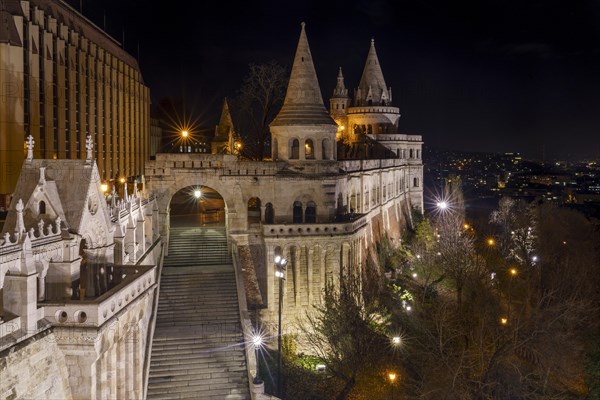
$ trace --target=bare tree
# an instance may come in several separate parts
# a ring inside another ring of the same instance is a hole
[[[238,130],[245,141],[243,152],[247,156],[253,159],[262,160],[265,156],[270,138],[269,125],[279,110],[284,96],[288,78],[285,69],[274,61],[263,64],[250,64],[248,73],[237,97],[233,102],[237,113]]]

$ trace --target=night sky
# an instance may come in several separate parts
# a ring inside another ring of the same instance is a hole
[[[338,66],[342,66],[350,94],[357,87],[372,37],[375,42],[387,85],[393,87],[393,104],[401,108],[400,133],[422,134],[426,145],[459,150],[505,152],[520,152],[530,158],[563,159],[600,158],[600,1],[571,0],[567,1],[414,1],[392,0],[274,1],[150,2],[138,0],[83,0],[83,14],[102,28],[105,12],[107,32],[120,41],[124,30],[126,49],[135,56],[139,44],[140,66],[155,105],[165,96],[184,98],[188,112],[198,119],[203,128],[212,128],[217,122],[223,97],[234,97],[250,64],[275,60],[290,69],[300,30],[300,22],[305,20],[309,43],[326,105],[335,85]],[[79,9],[79,0],[68,0],[69,4]]]

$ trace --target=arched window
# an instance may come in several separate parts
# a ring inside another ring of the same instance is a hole
[[[409,158],[412,159],[413,157],[413,149],[410,149],[409,152]]]
[[[413,180],[413,186],[415,187],[419,187],[419,180],[416,176]]]
[[[272,154],[273,160],[278,160],[278,143],[277,139],[274,138],[273,140],[272,147]]]
[[[291,143],[290,156],[289,158],[292,159],[299,159],[299,143],[298,139],[293,139]]]
[[[400,149],[396,149],[396,152],[397,158],[400,158]]]
[[[416,151],[416,158],[419,159],[420,159],[420,151],[418,148]]]
[[[315,158],[313,141],[311,139],[307,139],[305,142],[305,159],[313,159]]]
[[[293,205],[293,223],[302,223],[303,221],[303,216],[302,203],[298,201],[295,201]]]
[[[322,142],[322,158],[323,160],[327,160],[331,159],[330,155],[331,151],[331,143],[329,139],[324,139]]]
[[[316,221],[316,205],[314,202],[310,201],[307,205],[305,213],[305,222],[308,223],[315,223]]]
[[[265,223],[268,224],[273,224],[274,222],[274,209],[272,203],[267,203],[265,207]]]
[[[261,203],[259,198],[255,197],[249,199],[248,203],[247,214],[248,224],[259,224],[261,221]]]
[[[46,214],[46,205],[44,201],[40,201],[39,204],[39,214]]]

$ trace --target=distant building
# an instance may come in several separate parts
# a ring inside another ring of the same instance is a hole
[[[31,133],[35,142],[35,157],[49,159],[85,159],[85,137],[90,134],[96,144],[94,157],[97,161],[100,177],[104,180],[141,175],[148,155],[149,117],[149,89],[144,83],[137,61],[120,47],[119,43],[63,1],[39,0],[21,1],[0,0],[0,88],[0,207],[6,207],[15,186],[24,157],[24,138]]]

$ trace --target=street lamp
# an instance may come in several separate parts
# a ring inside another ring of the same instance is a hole
[[[186,130],[183,130],[181,133],[181,134],[183,138],[187,138],[189,134],[190,133]]]
[[[391,396],[392,400],[394,399],[394,384],[397,377],[396,373],[394,372],[389,372],[388,375],[389,381],[390,379],[391,391]]]
[[[436,204],[439,209],[442,210],[442,211],[447,209],[448,207],[448,203],[445,201],[440,201]]]
[[[277,393],[281,398],[282,392],[282,388],[281,365],[282,341],[281,343],[282,335],[282,316],[283,294],[283,282],[285,279],[285,273],[287,261],[283,256],[277,255],[274,260],[276,268],[275,272],[275,276],[279,279],[279,296],[278,319],[278,375],[277,373],[278,381],[277,380],[278,387]]]
[[[260,378],[259,365],[260,367],[259,356],[259,350],[262,344],[263,340],[262,336],[258,333],[257,333],[253,336],[252,341],[255,349],[256,363],[256,374],[254,380],[253,378],[253,382],[255,385],[259,385],[263,383],[262,379]]]

